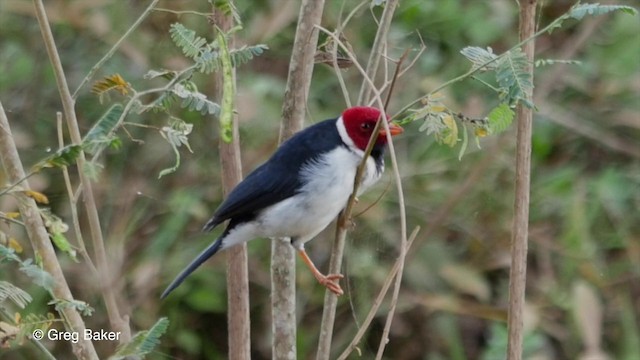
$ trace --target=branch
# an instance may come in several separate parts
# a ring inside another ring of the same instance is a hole
[[[228,358],[234,360],[250,360],[251,354],[249,297],[247,245],[244,243],[239,246],[234,246],[227,250],[228,343],[229,345]],[[225,141],[222,135],[219,140],[220,158],[222,172],[222,182],[225,196],[229,194],[232,190],[242,180],[242,170],[238,118],[236,109],[225,109],[232,112],[231,119],[231,142]],[[227,96],[235,103],[235,91],[236,85],[235,68],[227,69],[228,63],[223,61],[222,70],[214,73],[215,93],[216,99],[221,103],[223,98]],[[233,27],[233,17],[218,9],[214,7],[214,27],[223,32],[227,31]],[[227,42],[227,49],[233,48],[233,34]],[[225,94],[225,88],[230,89],[233,94]],[[230,72],[231,76],[225,77],[225,71]],[[230,82],[230,86],[223,86]],[[235,107],[234,103],[231,107]]]
[[[531,163],[532,120],[533,116],[532,109],[525,106],[520,101],[517,108],[518,126],[517,131],[515,192],[514,216],[512,228],[510,281],[509,286],[508,339],[507,359],[518,360],[522,359],[523,331],[523,318],[525,299],[529,212]],[[536,0],[520,1],[520,40],[531,39],[535,31],[535,18]],[[530,41],[523,45],[523,50],[529,60],[528,71],[533,79],[534,42]],[[532,102],[532,94],[529,90],[525,98]]]
[[[54,280],[51,296],[56,299],[72,301],[73,297],[56,256],[55,251],[43,222],[37,205],[33,199],[20,192],[16,192],[15,195],[32,247],[37,255],[41,257],[44,270],[51,274]],[[8,118],[0,101],[0,159],[10,182],[16,182],[25,177],[25,173],[18,154],[9,125]],[[86,327],[80,314],[73,307],[64,307],[60,311],[62,317],[66,319],[65,326],[71,331],[83,332]],[[80,359],[99,359],[92,342],[81,337],[78,342],[71,343],[76,357]],[[23,187],[29,189],[28,182],[24,180]]]
[[[94,249],[96,265],[100,276],[100,286],[111,326],[116,331],[121,331],[120,343],[127,343],[131,337],[128,321],[128,317],[122,317],[118,308],[116,297],[112,281],[116,278],[112,274],[107,257],[96,204],[90,180],[83,171],[86,159],[83,151],[77,160],[79,178],[83,191],[84,201]],[[76,144],[81,144],[82,140],[74,107],[74,101],[69,89],[47,16],[42,0],[34,0],[36,14],[45,45],[55,76],[72,142]]]
[[[374,146],[376,140],[373,136],[369,142],[362,160],[357,169],[354,181],[354,188],[345,208],[339,217],[336,229],[336,237],[333,243],[329,273],[339,273],[341,268],[347,229],[347,225],[351,215],[360,183],[366,166],[366,161]],[[381,116],[372,133],[377,133],[383,125],[387,131],[387,140],[399,198],[401,229],[401,236],[402,242],[400,252],[400,258],[403,264],[406,253],[407,236],[406,231],[406,212],[400,174],[398,168],[393,142],[388,130],[388,122]],[[337,296],[327,291],[325,294],[325,298],[317,359],[329,359],[330,351],[337,300]],[[336,35],[321,27],[317,27],[332,38],[335,43],[342,48],[363,77],[364,81],[370,86],[379,109],[385,109],[390,99],[391,88],[385,105],[382,101],[380,93],[371,79],[367,77],[366,73],[357,61],[354,54],[344,45]],[[406,51],[398,62],[394,79],[398,76],[402,61],[408,56]],[[393,316],[388,319],[389,324]]]
[[[368,62],[366,72],[366,76],[370,79],[375,80],[376,75],[380,59],[383,53],[383,49],[386,43],[386,38],[389,31],[393,16],[399,0],[388,0],[385,5],[381,20],[374,41]],[[365,80],[361,87],[361,88],[357,104],[364,104],[369,102],[371,97],[371,93],[373,89]]]
[[[310,86],[318,37],[318,32],[314,27],[321,22],[324,4],[324,0],[303,0],[300,9],[289,69],[282,112],[282,120],[280,132],[280,143],[291,137],[296,132],[302,129],[306,110],[306,103]],[[281,239],[273,239],[272,244],[271,262],[272,304],[272,359],[291,359],[291,354],[296,354],[296,333],[295,298],[295,250],[288,242]]]

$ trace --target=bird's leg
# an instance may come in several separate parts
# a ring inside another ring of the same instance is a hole
[[[333,274],[323,275],[316,267],[303,248],[298,250],[299,254],[302,258],[320,284],[326,287],[332,292],[338,296],[342,295],[344,293],[343,291],[338,283],[339,279],[343,279],[343,275],[339,274]]]

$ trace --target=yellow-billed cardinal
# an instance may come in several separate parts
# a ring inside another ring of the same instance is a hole
[[[366,147],[381,114],[378,109],[370,107],[353,107],[344,111],[340,117],[315,124],[301,131],[282,144],[268,161],[249,174],[230,194],[202,229],[209,232],[223,221],[230,220],[224,232],[181,272],[162,294],[162,299],[183,282],[185,278],[209,258],[219,251],[261,237],[279,237],[288,238],[320,283],[337,295],[344,293],[337,281],[343,276],[339,274],[322,275],[305,252],[304,244],[313,238],[333,220],[345,206],[353,189],[356,170],[363,157]],[[383,153],[387,142],[386,131],[375,134],[377,140],[367,163],[366,170],[359,188],[359,194],[379,180],[384,169]],[[390,135],[402,134],[403,128],[389,123]]]

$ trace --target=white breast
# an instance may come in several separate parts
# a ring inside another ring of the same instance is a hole
[[[342,145],[303,167],[300,174],[305,184],[298,194],[265,210],[258,219],[261,232],[263,236],[276,237],[289,237],[293,239],[295,246],[302,247],[304,243],[310,240],[326,227],[334,219],[345,206],[352,191],[356,169],[362,157]],[[372,185],[374,177],[379,177],[375,169],[375,162],[369,158],[367,173],[375,175],[366,177],[368,185]]]

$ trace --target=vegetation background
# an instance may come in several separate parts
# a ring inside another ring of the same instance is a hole
[[[616,13],[569,23],[552,34],[537,38],[537,58],[578,60],[582,63],[536,67],[531,211],[525,347],[527,359],[640,358],[640,74],[640,18]],[[481,150],[470,144],[466,155],[458,161],[458,149],[439,144],[412,122],[395,142],[406,199],[409,228],[422,227],[407,259],[400,299],[385,356],[389,359],[501,359],[505,349],[510,231],[512,215],[515,129],[481,139]],[[166,113],[131,115],[126,121],[150,127],[126,126],[128,133],[120,131],[121,148],[109,150],[94,186],[121,312],[130,315],[133,331],[150,328],[160,317],[168,317],[171,325],[150,358],[221,359],[227,354],[225,254],[214,257],[163,302],[158,296],[171,279],[217,234],[203,235],[199,230],[222,199],[218,153],[218,125],[214,117],[175,108],[175,115],[194,125],[189,141],[193,154],[180,147],[182,164],[176,172],[158,179],[159,172],[175,163],[173,151],[157,130],[167,123]],[[422,40],[427,48],[407,74],[399,79],[391,105],[391,113],[469,68],[469,62],[458,52],[465,46],[492,47],[498,54],[517,43],[517,5],[512,1],[440,1],[402,0],[389,33],[390,53],[397,57],[407,48],[418,49]],[[58,149],[56,114],[62,108],[31,1],[0,0],[0,95],[26,168]],[[238,43],[267,44],[270,50],[237,69],[237,99],[244,173],[258,166],[277,146],[284,87],[299,5],[295,0],[237,1],[244,28],[237,36]],[[397,198],[388,175],[357,204],[356,228],[349,234],[344,267],[346,295],[340,299],[333,348],[338,353],[351,340],[398,254]],[[46,8],[70,86],[72,90],[149,4],[145,1],[47,1]],[[169,26],[177,21],[213,40],[205,15],[212,9],[206,1],[165,1],[144,21],[100,70],[96,79],[118,73],[136,88],[150,87],[143,76],[149,69],[179,69],[191,65],[169,38]],[[270,359],[270,316],[269,241],[261,239],[248,244],[253,359]],[[301,265],[297,276],[298,358],[313,358],[317,343],[324,291]],[[307,124],[338,116],[346,106],[332,67],[316,64],[308,102]],[[91,304],[97,311],[85,320],[90,329],[109,328],[99,290],[85,268],[60,251],[59,257],[75,297]],[[470,79],[443,90],[446,105],[471,117],[484,117],[497,101],[483,85]],[[344,36],[362,62],[367,59],[381,8],[366,5],[344,30]],[[48,169],[29,178],[32,188],[48,196],[51,211],[67,221],[71,213],[61,172]],[[9,265],[0,263],[0,279],[19,285],[35,298],[23,312],[47,314],[49,295]],[[84,134],[119,96],[101,100],[85,86],[75,105]],[[384,306],[358,350],[365,359],[375,356],[386,314]],[[331,227],[307,247],[321,269],[326,269],[333,233]],[[332,30],[356,3],[327,1],[322,25]],[[0,349],[0,359],[34,359],[41,355],[37,349],[27,343]],[[547,24],[574,4],[565,0],[542,3],[539,24]],[[24,258],[32,256],[23,229],[4,221],[0,228],[25,247]],[[354,68],[341,71],[351,93],[357,94],[361,78]],[[60,359],[71,352],[68,342],[45,343]],[[192,79],[203,93],[212,93],[212,77],[196,76]],[[99,353],[106,357],[115,350],[112,342],[95,342]],[[16,211],[10,199],[1,197],[0,212]],[[75,244],[72,230],[66,235]]]

